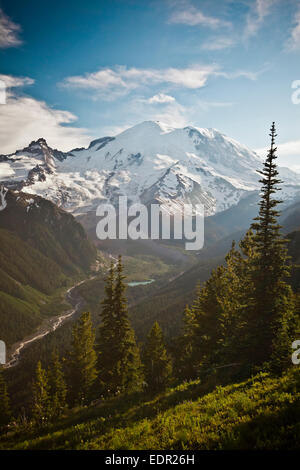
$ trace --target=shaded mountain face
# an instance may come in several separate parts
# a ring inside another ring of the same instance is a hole
[[[31,143],[28,147],[13,154],[0,156],[0,180],[7,186],[43,196],[75,214],[82,214],[95,210],[99,202],[108,201],[116,204],[119,195],[126,195],[130,202],[141,202],[147,205],[151,203],[158,202],[173,210],[180,210],[182,203],[204,204],[207,216],[219,213],[235,205],[254,191],[259,189],[257,170],[261,167],[261,159],[252,151],[214,129],[203,129],[192,127],[180,129],[168,128],[157,122],[148,121],[137,125],[114,137],[105,137],[93,141],[88,148],[75,149],[67,153],[51,149],[43,138]],[[300,175],[286,169],[282,169],[283,186],[282,197],[286,200],[292,201],[296,194],[300,194]]]
[[[96,256],[96,251],[94,247],[88,240],[83,228],[72,215],[57,207],[51,202],[40,197],[19,192],[8,191],[5,197],[7,206],[0,212],[0,338],[10,345],[33,331],[45,317],[56,313],[59,306],[58,300],[51,305],[51,296],[60,288],[67,286],[69,277],[76,277],[89,269]]]
[[[51,202],[39,196],[31,195],[21,192],[9,190],[5,196],[6,204],[6,208],[0,212],[0,229],[4,229],[12,233],[55,262],[62,270],[66,274],[72,274],[77,272],[82,269],[88,269],[95,257],[95,249],[88,239],[83,227],[75,219],[71,214],[66,212]]]

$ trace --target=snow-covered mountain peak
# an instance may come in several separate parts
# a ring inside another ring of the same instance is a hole
[[[114,137],[103,137],[92,141],[88,148],[75,149],[67,153],[60,152],[49,147],[44,139],[33,142],[25,149],[0,160],[0,180],[10,187],[17,183],[24,191],[41,195],[76,213],[94,210],[100,201],[107,200],[115,203],[120,195],[127,195],[129,200],[149,204],[156,201],[163,203],[176,209],[183,202],[204,204],[208,215],[224,210],[238,203],[240,199],[251,192],[259,189],[257,169],[261,168],[262,160],[257,154],[215,129],[208,129],[189,126],[182,128],[172,128],[156,121],[145,121],[122,132]],[[300,175],[292,172],[283,171],[285,184],[281,195],[291,198],[300,192]]]

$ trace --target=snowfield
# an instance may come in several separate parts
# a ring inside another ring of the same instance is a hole
[[[115,204],[120,195],[127,195],[129,202],[140,202],[147,204],[158,202],[165,204],[171,210],[177,210],[184,203],[201,203],[205,204],[206,216],[225,210],[238,202],[250,192],[260,189],[258,171],[262,164],[262,160],[256,153],[216,130],[188,127],[180,129],[167,127],[158,122],[145,121],[113,137],[106,137],[92,141],[88,149],[76,149],[66,153],[51,149],[43,139],[33,142],[25,149],[8,156],[0,156],[0,181],[7,186],[15,187],[31,194],[37,194],[49,199],[75,214],[93,211],[101,201],[109,201]],[[284,167],[280,172],[284,183],[281,195],[283,199],[291,199],[300,194],[300,175]]]

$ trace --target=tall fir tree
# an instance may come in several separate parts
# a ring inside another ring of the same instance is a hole
[[[114,341],[113,335],[114,331],[114,293],[115,273],[113,260],[111,261],[110,268],[105,281],[105,296],[102,302],[101,323],[99,329],[99,334],[97,340],[97,352],[99,353],[98,360],[99,379],[102,389],[108,391],[108,388],[112,381],[114,358],[112,352]]]
[[[183,316],[183,321],[182,334],[173,341],[172,348],[172,355],[174,362],[174,375],[181,380],[186,380],[194,378],[197,376],[197,365],[198,361],[195,360],[194,347],[194,330],[196,322],[193,309],[186,305]],[[198,286],[197,293],[199,294],[200,290],[200,286]]]
[[[121,256],[119,256],[116,270],[112,265],[106,283],[106,294],[103,306],[102,316],[103,321],[99,331],[99,349],[100,379],[102,382],[104,393],[119,393],[128,392],[139,389],[143,383],[142,368],[139,350],[137,346],[133,330],[130,325],[128,314],[127,302],[125,294],[126,287],[124,280],[122,261]]]
[[[145,375],[145,379],[149,390],[156,391],[164,390],[170,382],[172,371],[172,364],[167,352],[164,342],[162,330],[157,322],[155,322],[147,337],[143,353],[143,360]]]
[[[184,314],[184,323],[183,334],[180,341],[182,346],[182,355],[177,362],[177,369],[179,364],[179,370],[182,378],[194,378],[209,372],[216,367],[239,365],[244,359],[244,341],[247,324],[247,313],[253,305],[252,292],[253,288],[250,275],[250,264],[249,260],[253,251],[253,236],[251,231],[249,230],[237,249],[234,242],[225,259],[225,264],[213,270],[210,277],[202,287],[198,286],[196,298],[191,307],[187,307]]]
[[[185,312],[185,327],[183,337],[183,345],[185,339],[185,360],[186,368],[193,376],[214,365],[219,366],[238,361],[247,370],[267,362],[275,369],[281,369],[290,363],[291,333],[296,329],[294,295],[286,280],[289,274],[286,240],[282,237],[277,219],[280,213],[276,206],[281,202],[274,197],[280,183],[276,166],[275,127],[274,122],[271,129],[271,147],[262,171],[260,171],[262,187],[259,215],[255,220],[237,250],[234,245],[226,257],[226,264],[217,268],[199,291],[192,307]]]
[[[140,353],[136,343],[134,332],[129,321],[127,302],[125,294],[126,286],[124,280],[122,259],[119,255],[116,270],[116,277],[114,295],[114,319],[113,336],[117,347],[116,351],[114,369],[114,379],[117,390],[121,392],[129,392],[137,389],[141,387],[143,380]]]
[[[6,383],[1,365],[0,367],[0,428],[6,425],[10,422],[11,418],[10,400],[9,397]]]
[[[185,352],[189,352],[184,359],[187,368],[192,374],[191,378],[199,377],[202,371],[212,367],[216,363],[218,363],[219,353],[220,327],[220,320],[223,313],[223,304],[224,284],[226,268],[224,266],[220,266],[212,272],[211,277],[205,282],[203,286],[198,288],[196,298],[191,307],[186,309],[184,319],[184,337],[186,344]]]
[[[220,313],[217,319],[217,339],[215,347],[215,363],[221,365],[227,365],[231,363],[237,363],[241,362],[241,357],[244,347],[245,313],[251,304],[251,295],[249,298],[249,292],[251,292],[251,285],[249,277],[249,265],[246,253],[250,251],[249,245],[251,238],[250,230],[246,235],[244,240],[239,244],[239,251],[233,241],[231,249],[225,258],[226,263],[219,289],[217,293],[217,300],[220,306]]]
[[[251,226],[253,233],[253,255],[251,261],[252,266],[251,275],[253,288],[253,306],[247,319],[248,323],[248,357],[252,364],[258,365],[270,360],[275,364],[286,363],[290,352],[290,327],[294,311],[294,300],[291,288],[285,280],[290,274],[286,243],[280,231],[281,227],[277,221],[280,213],[277,207],[282,201],[275,197],[276,192],[281,190],[276,162],[277,156],[275,142],[276,135],[275,123],[273,122],[270,133],[271,141],[271,146],[262,171],[258,171],[261,175],[260,183],[262,184],[259,214]]]
[[[57,352],[53,351],[51,361],[48,370],[49,399],[49,410],[52,420],[60,417],[66,408],[66,401],[67,389],[61,363],[58,356]]]
[[[97,357],[95,350],[95,333],[92,324],[91,316],[89,312],[83,312],[80,318],[73,327],[72,336],[72,346],[68,358],[67,364],[69,380],[69,395],[70,403],[73,404],[82,405],[87,403],[90,397],[91,389],[98,375],[96,367]]]
[[[49,421],[50,414],[49,413],[49,387],[46,370],[42,368],[42,365],[40,361],[38,361],[36,369],[36,375],[35,380],[33,386],[33,407],[32,412],[33,420],[36,426],[41,427],[45,426]]]

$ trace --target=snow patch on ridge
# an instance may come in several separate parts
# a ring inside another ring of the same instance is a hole
[[[260,187],[257,171],[262,166],[262,160],[256,153],[214,129],[205,129],[189,126],[182,129],[170,127],[158,122],[146,121],[124,131],[115,137],[104,137],[93,141],[88,148],[76,149],[66,153],[51,149],[43,138],[30,144],[27,148],[12,155],[0,157],[0,180],[9,185],[18,184],[26,192],[43,196],[75,214],[95,210],[101,200],[115,202],[119,195],[127,195],[129,201],[149,204],[155,201],[163,202],[176,210],[185,202],[194,204],[204,203],[207,216],[222,211],[238,203],[241,198]],[[281,169],[281,176],[284,181],[282,197],[291,198],[300,193],[300,175],[288,169]]]

